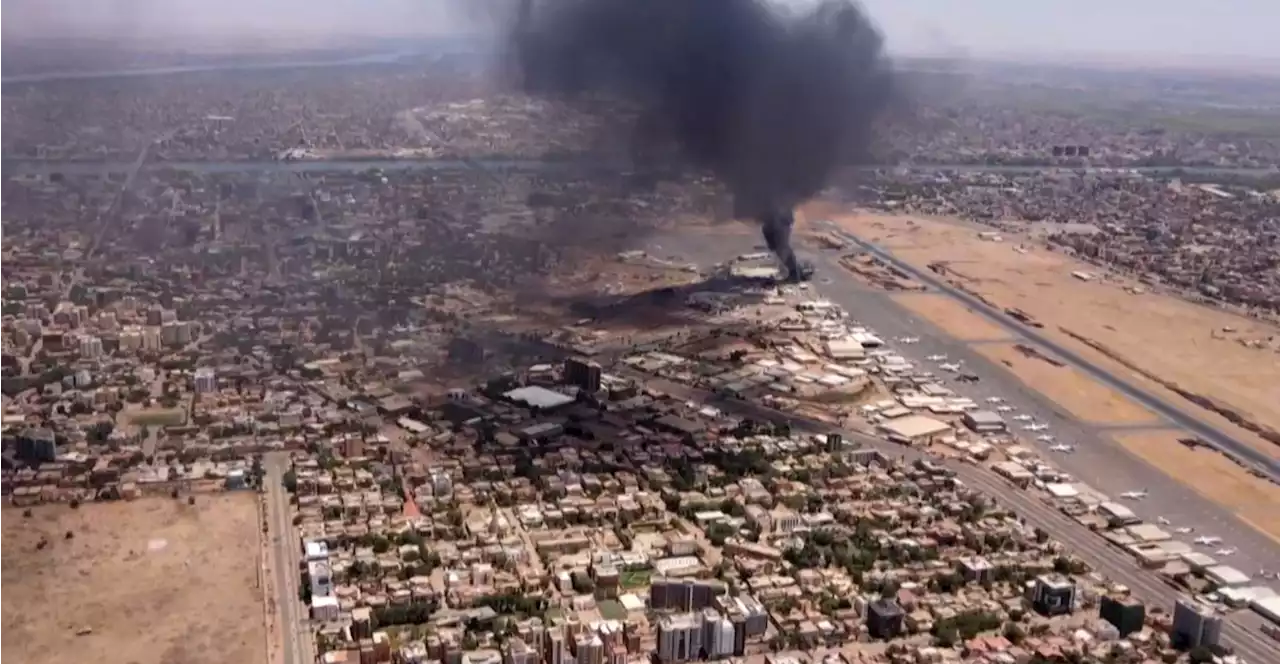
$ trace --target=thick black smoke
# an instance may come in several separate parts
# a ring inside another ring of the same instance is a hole
[[[522,88],[531,94],[576,99],[599,94],[623,98],[641,110],[636,128],[643,142],[674,143],[694,165],[711,170],[734,194],[735,216],[759,220],[767,243],[796,279],[802,275],[789,243],[794,207],[822,191],[835,167],[865,156],[874,119],[885,107],[890,95],[891,71],[882,54],[882,38],[858,7],[846,0],[827,0],[806,14],[783,13],[754,0],[543,0],[524,0],[513,43]]]

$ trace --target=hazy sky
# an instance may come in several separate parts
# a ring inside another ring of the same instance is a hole
[[[1144,56],[1205,54],[1254,58],[1280,58],[1280,0],[862,0],[885,32],[892,51],[910,53],[929,51],[963,55],[1072,53]],[[280,30],[308,34],[420,34],[453,30],[464,21],[464,14],[487,2],[509,2],[514,0],[3,0],[3,38],[49,34],[86,33],[130,39],[153,39],[164,34],[263,37]],[[812,0],[780,0],[797,4]]]
[[[1128,55],[1206,55],[1280,59],[1280,0],[863,0],[863,4],[882,27],[893,50],[960,50],[976,55],[1026,52],[1044,54],[1058,52]]]

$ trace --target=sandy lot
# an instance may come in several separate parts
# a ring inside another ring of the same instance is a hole
[[[1160,421],[1158,416],[1120,393],[1067,366],[1056,366],[1042,359],[1025,355],[1012,344],[987,344],[975,346],[974,350],[1005,367],[1029,387],[1043,394],[1060,407],[1081,421],[1109,425],[1155,424]]]
[[[1204,448],[1191,449],[1177,442],[1178,434],[1173,432],[1142,432],[1115,437],[1124,447],[1151,465],[1178,479],[1205,497],[1233,511],[1246,524],[1280,542],[1280,497],[1280,487],[1251,475],[1220,454]]]
[[[9,601],[3,604],[3,628],[13,661],[31,664],[114,662],[121,664],[220,664],[224,662],[264,662],[266,658],[261,592],[257,587],[259,525],[254,493],[199,496],[195,507],[169,498],[87,505],[75,509],[62,505],[37,507],[30,518],[24,518],[21,511],[6,509],[3,514],[3,585],[9,589]],[[88,628],[93,632],[80,636],[76,632]]]
[[[980,341],[1010,339],[1008,331],[991,322],[953,298],[943,294],[915,293],[894,295],[892,299],[914,313],[934,324],[956,338],[963,341]]]
[[[1280,432],[1280,358],[1273,350],[1248,348],[1240,342],[1280,336],[1280,327],[1186,302],[1175,296],[1127,291],[1137,283],[1116,277],[1084,282],[1070,275],[1079,269],[1100,276],[1099,269],[1043,247],[1028,236],[1002,231],[1004,242],[982,241],[976,234],[985,227],[957,222],[866,214],[831,214],[829,210],[819,210],[854,234],[877,243],[921,269],[936,261],[945,261],[952,280],[1002,308],[1020,308],[1044,324],[1044,333],[1092,358],[1106,357],[1070,334],[1089,339],[1133,367],[1117,374],[1144,386],[1157,384],[1141,376],[1142,371],[1187,391],[1207,397],[1262,426]],[[1269,443],[1163,386],[1152,391],[1186,411],[1280,459],[1280,445]]]

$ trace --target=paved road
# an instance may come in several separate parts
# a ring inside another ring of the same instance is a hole
[[[1037,421],[1052,425],[1048,431],[1060,442],[1076,445],[1076,453],[1068,455],[1053,453],[1043,443],[1028,442],[1049,461],[1080,480],[1115,498],[1125,491],[1144,488],[1150,492],[1146,499],[1128,504],[1145,521],[1156,524],[1161,516],[1170,521],[1169,528],[1190,527],[1195,532],[1174,536],[1192,545],[1197,536],[1209,535],[1223,538],[1219,546],[1197,548],[1211,554],[1221,547],[1237,547],[1237,554],[1220,560],[1250,574],[1263,570],[1280,571],[1280,547],[1271,539],[1241,521],[1234,513],[1208,500],[1184,484],[1145,462],[1114,442],[1110,436],[1124,432],[1088,424],[1072,416],[1049,399],[1028,387],[1004,367],[978,353],[974,343],[961,341],[903,308],[884,291],[867,286],[837,264],[839,252],[825,251],[811,252],[802,249],[799,253],[817,267],[816,280],[810,284],[818,294],[838,304],[862,324],[872,328],[888,341],[905,336],[919,337],[920,343],[896,348],[904,356],[943,377],[951,376],[924,360],[929,355],[946,354],[951,362],[962,361],[967,370],[983,378],[978,384],[961,385],[951,381],[950,386],[959,393],[981,401],[989,397],[1001,397],[1019,413],[1031,414]],[[656,255],[678,254],[680,259],[706,265],[752,250],[755,238],[749,235],[731,237],[684,234],[651,237],[645,248]],[[1149,428],[1173,427],[1154,416]],[[1019,339],[1021,330],[1007,335],[1006,341]],[[1014,433],[1034,438],[1015,426]]]
[[[916,357],[945,352],[955,359],[965,359],[967,369],[983,377],[977,385],[952,385],[959,392],[975,398],[1000,396],[1019,409],[1052,424],[1056,436],[1079,445],[1077,454],[1051,459],[1068,471],[1102,491],[1114,494],[1144,485],[1153,491],[1149,500],[1131,505],[1143,518],[1154,523],[1158,514],[1166,515],[1177,525],[1194,525],[1202,533],[1211,530],[1242,551],[1229,562],[1247,572],[1255,571],[1254,563],[1280,569],[1280,560],[1275,543],[1239,522],[1233,515],[1123,450],[1102,433],[1071,417],[1042,395],[1028,388],[1009,373],[975,352],[971,346],[922,321],[917,320],[882,291],[870,289],[834,263],[835,254],[801,252],[817,263],[820,271],[811,286],[889,339],[904,336],[921,337],[921,343],[897,349]],[[970,485],[993,495],[1024,517],[1071,545],[1099,570],[1134,589],[1136,595],[1170,610],[1178,594],[1123,552],[1031,494],[1016,488],[987,469],[953,462],[959,476]],[[658,255],[677,254],[679,258],[706,264],[726,260],[734,255],[752,250],[753,237],[733,238],[678,235],[652,237],[644,249]],[[829,432],[831,426],[749,403],[727,399],[663,381],[659,388],[682,398],[705,400],[743,416],[787,420],[800,429]],[[1227,634],[1250,662],[1274,661],[1274,642],[1259,634],[1252,614],[1233,615]],[[921,453],[863,434],[846,432],[847,437],[896,455],[918,458]]]
[[[265,482],[269,529],[271,540],[275,596],[274,601],[278,609],[280,636],[285,664],[314,664],[309,630],[299,597],[298,585],[300,577],[300,546],[293,526],[289,494],[283,485],[283,476],[290,464],[287,455],[272,452],[264,457]]]
[[[877,246],[845,233],[833,223],[822,222],[827,228],[938,291],[954,297],[993,323],[1048,349],[1068,364],[1136,401],[1181,428],[1194,433],[1220,450],[1227,451],[1267,472],[1273,480],[1280,481],[1280,461],[1275,459],[1199,420],[1186,414],[1160,397],[1127,383],[1030,327],[1021,324],[972,295],[954,287],[926,270],[919,270]]]
[[[947,459],[944,464],[954,470],[963,483],[993,497],[1030,523],[1045,529],[1056,540],[1069,543],[1071,550],[1111,579],[1128,586],[1134,594],[1152,606],[1171,611],[1180,593],[1137,564],[1133,558],[1029,492],[1019,489],[984,467]],[[797,431],[825,433],[836,429],[830,425],[746,401],[721,397],[708,392],[623,369],[624,374],[646,378],[654,387],[678,398],[712,404],[727,412],[760,420],[786,421]],[[1231,616],[1224,626],[1225,641],[1250,663],[1277,662],[1275,642],[1261,633],[1248,618]],[[876,437],[843,429],[844,439],[881,450],[891,457],[903,457],[910,461],[925,457],[919,450],[895,445]]]
[[[1033,440],[1027,443],[1050,462],[1098,490],[1117,498],[1126,491],[1144,488],[1151,492],[1146,499],[1128,504],[1142,519],[1155,524],[1161,516],[1170,521],[1170,528],[1191,527],[1194,533],[1175,536],[1191,544],[1198,535],[1222,536],[1223,545],[1200,549],[1211,553],[1222,546],[1238,547],[1238,554],[1221,560],[1251,574],[1263,569],[1280,570],[1280,549],[1275,542],[1239,520],[1232,512],[1208,500],[1184,484],[1146,463],[1112,440],[1111,436],[1124,433],[1123,429],[1092,425],[1081,421],[1044,396],[1024,384],[1006,368],[978,353],[977,344],[959,341],[931,323],[916,317],[884,293],[866,286],[836,264],[835,254],[820,253],[808,256],[819,266],[819,281],[814,284],[821,293],[888,340],[909,336],[919,338],[919,344],[897,346],[895,350],[923,368],[939,374],[959,393],[983,402],[990,397],[999,397],[1016,410],[1005,417],[1020,413],[1031,415],[1039,422],[1048,424],[1057,442],[1075,445],[1076,451],[1069,455],[1054,453],[1011,420],[1014,433]],[[966,370],[981,377],[977,384],[958,384],[926,357],[945,353],[949,362],[962,362]],[[1147,428],[1172,427],[1167,423],[1153,417]]]

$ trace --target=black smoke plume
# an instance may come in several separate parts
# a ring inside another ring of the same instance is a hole
[[[834,169],[865,157],[874,120],[886,106],[891,92],[891,70],[882,53],[882,38],[859,8],[847,0],[825,0],[808,13],[788,13],[753,0],[543,0],[523,0],[512,41],[520,87],[531,94],[562,99],[620,98],[637,110],[632,127],[640,144],[674,144],[689,164],[712,171],[733,194],[735,216],[761,222],[765,240],[795,279],[803,276],[789,242],[795,207],[822,191]]]

